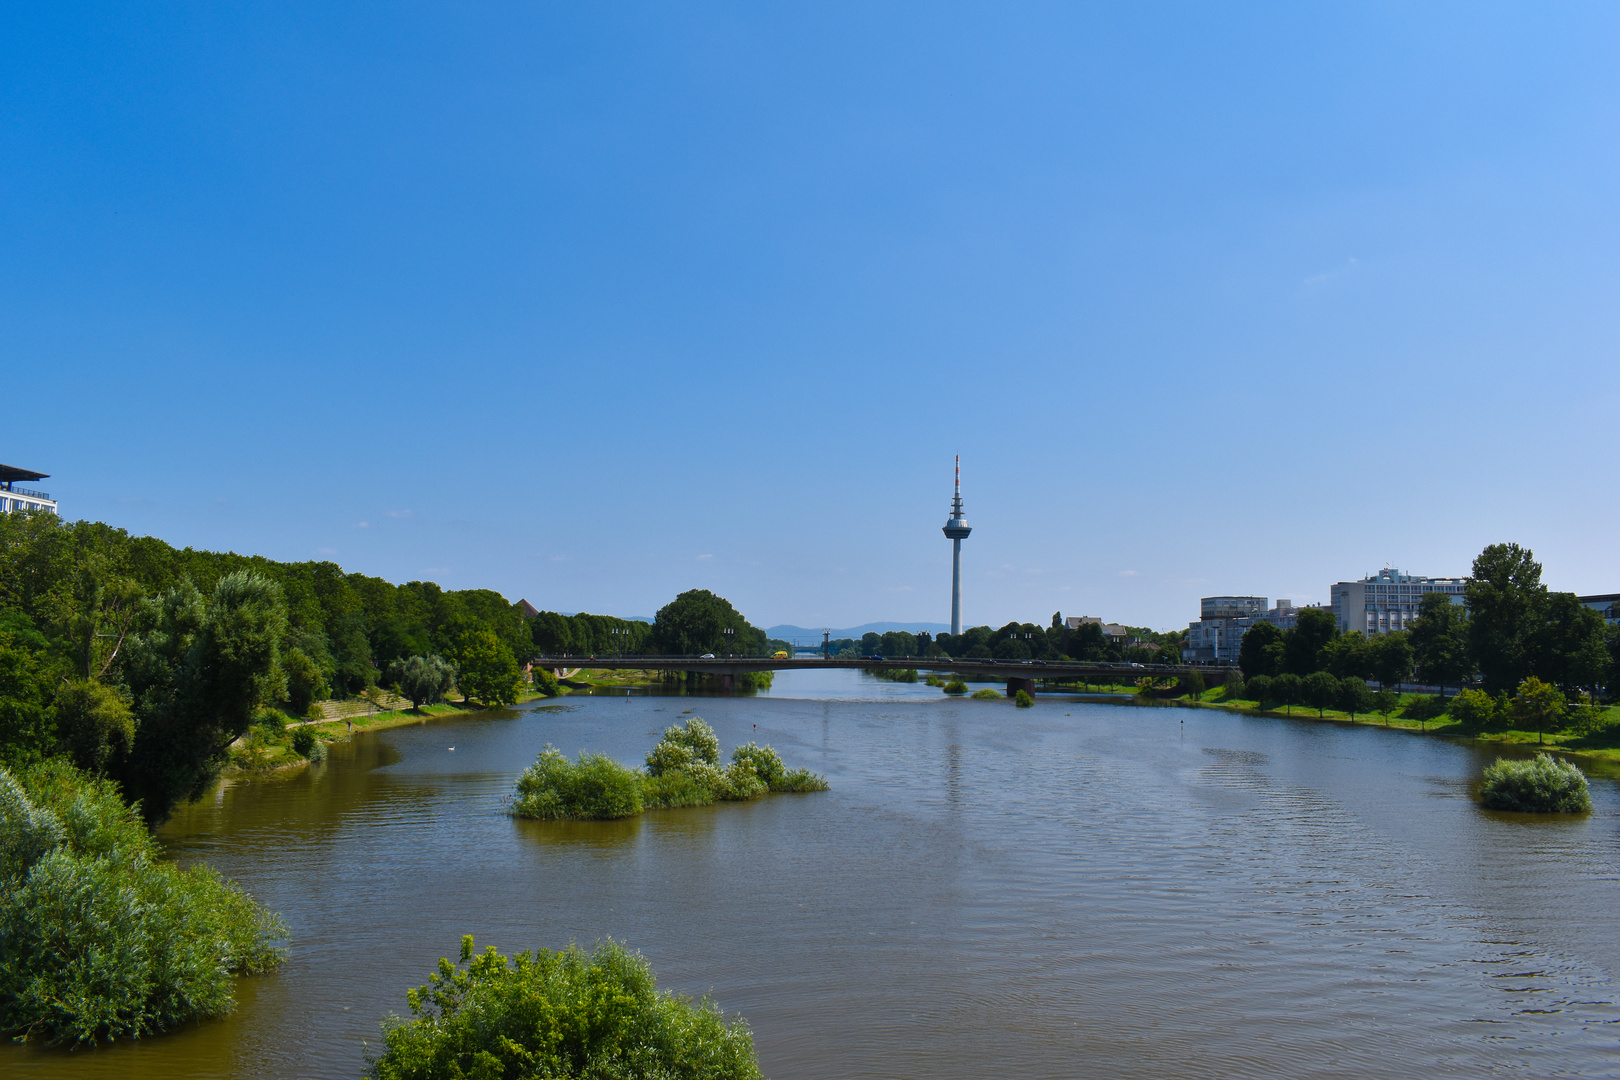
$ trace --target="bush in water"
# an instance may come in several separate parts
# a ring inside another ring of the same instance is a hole
[[[985,688],[974,692],[971,696],[972,699],[981,700],[1001,700],[1004,695],[993,689]]]
[[[1482,803],[1491,809],[1542,813],[1579,813],[1591,810],[1587,779],[1575,765],[1540,754],[1530,761],[1499,759],[1484,771],[1480,794]]]
[[[750,1030],[742,1019],[729,1024],[711,1000],[694,1001],[659,990],[647,961],[609,939],[588,953],[572,945],[565,950],[525,952],[509,959],[490,948],[474,956],[472,936],[462,938],[461,967],[442,959],[426,985],[406,993],[413,1019],[384,1022],[384,1053],[371,1064],[370,1075],[378,1080],[437,1080],[444,1077],[704,1078],[708,1080],[758,1080],[760,1075]]]
[[[512,813],[522,817],[545,819],[612,819],[633,816],[643,811],[642,775],[603,755],[581,753],[576,763],[548,745],[536,761],[518,779]]]
[[[943,692],[952,695],[961,695],[966,693],[968,688],[966,682],[960,678],[953,678],[943,685]]]
[[[1028,691],[1020,689],[1016,692],[1015,699],[1015,705],[1019,708],[1028,708],[1033,706],[1034,700]]]
[[[671,725],[647,758],[645,773],[625,767],[602,755],[582,754],[576,764],[549,746],[519,779],[511,813],[519,817],[603,819],[631,816],[649,808],[665,808],[754,799],[770,792],[806,792],[827,790],[825,779],[804,769],[788,770],[772,747],[760,747],[751,742],[735,749],[729,766],[719,765],[719,744],[712,728],[695,716],[685,725]]]
[[[227,1013],[234,1008],[234,976],[269,970],[284,959],[276,943],[286,935],[284,925],[236,887],[202,865],[183,870],[161,859],[157,844],[111,783],[78,773],[62,761],[40,764],[16,777],[0,768],[0,1032],[55,1043],[90,1044],[158,1032],[185,1022]]]

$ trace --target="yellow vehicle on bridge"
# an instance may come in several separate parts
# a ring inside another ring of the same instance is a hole
[[[773,659],[789,659],[790,655],[787,651],[779,650],[773,654]]]

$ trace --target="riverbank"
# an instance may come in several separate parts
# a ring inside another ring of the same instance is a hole
[[[1259,702],[1241,699],[1224,700],[1224,687],[1208,691],[1197,701],[1185,695],[1173,697],[1144,697],[1134,693],[1134,686],[1129,699],[1095,693],[1096,700],[1118,703],[1217,710],[1253,716],[1375,726],[1418,734],[1477,743],[1549,750],[1603,764],[1606,772],[1620,773],[1620,705],[1606,708],[1606,724],[1594,734],[1543,733],[1518,729],[1486,730],[1467,726],[1444,713],[1425,721],[1403,715],[1406,710],[1428,695],[1404,694],[1396,710],[1387,717],[1378,713],[1349,714],[1335,709],[1318,710],[1313,707],[1262,708]]]
[[[257,726],[233,747],[229,764],[222,775],[239,777],[299,768],[310,763],[310,759],[298,753],[293,747],[293,732],[310,731],[323,744],[341,742],[358,732],[386,730],[423,722],[432,718],[471,714],[488,711],[489,707],[474,702],[456,701],[415,708],[388,710],[357,714],[349,717],[288,723],[281,732],[272,732],[263,724]],[[527,692],[519,698],[518,705],[544,698],[542,694]]]

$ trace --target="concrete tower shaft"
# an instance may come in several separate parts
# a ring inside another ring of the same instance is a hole
[[[961,634],[960,595],[960,559],[961,541],[969,536],[971,528],[964,516],[960,491],[960,459],[958,454],[956,459],[954,493],[951,514],[942,530],[945,536],[953,541],[953,561],[951,631],[953,636]]]

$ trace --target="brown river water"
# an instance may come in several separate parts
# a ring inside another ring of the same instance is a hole
[[[1094,704],[1044,694],[1033,708],[945,698],[934,688],[881,683],[854,672],[792,672],[758,698],[572,697],[562,703],[394,729],[335,747],[329,763],[282,779],[228,784],[163,829],[176,858],[208,861],[284,916],[292,931],[289,962],[275,974],[243,980],[233,1017],[88,1053],[0,1047],[4,1077],[359,1077],[385,1017],[466,932],[507,952],[612,936],[644,952],[666,988],[713,997],[752,1024],[764,1072],[774,1078],[1608,1076],[1620,1074],[1619,793],[1613,780],[1593,780],[1594,813],[1574,820],[1539,820],[1482,811],[1469,788],[1492,754],[1476,748],[1369,727]],[[513,780],[547,743],[637,762],[687,706],[714,724],[725,749],[752,738],[829,777],[831,792],[657,813],[617,823],[521,823],[502,814]]]

